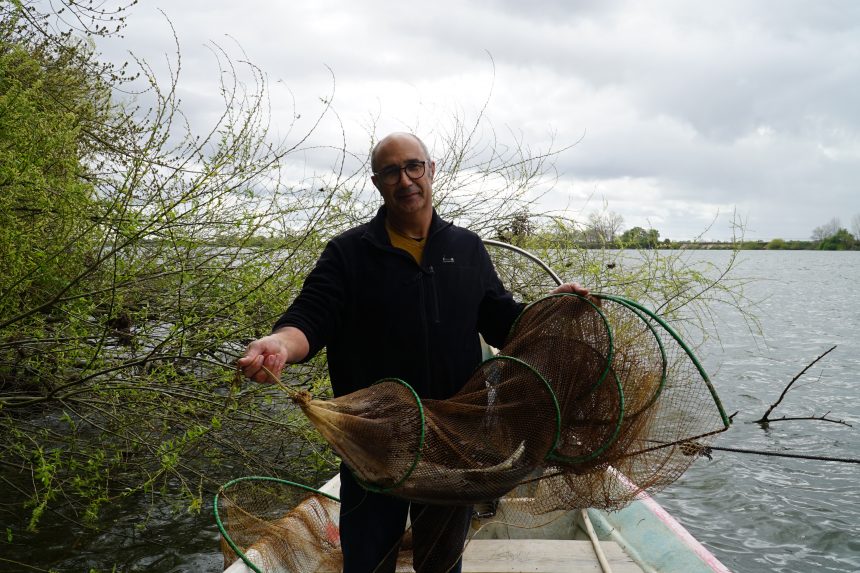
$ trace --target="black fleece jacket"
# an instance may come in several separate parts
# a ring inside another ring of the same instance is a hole
[[[386,211],[383,206],[373,219],[338,236],[329,242],[298,296],[274,327],[293,326],[303,331],[311,345],[308,359],[327,346],[330,379],[336,397],[368,386],[383,378],[399,378],[410,384],[422,398],[448,398],[459,390],[481,361],[478,333],[491,345],[501,346],[512,324],[524,305],[517,303],[501,284],[483,244],[476,234],[442,220],[434,211],[421,266],[404,250],[392,247],[384,224]]]

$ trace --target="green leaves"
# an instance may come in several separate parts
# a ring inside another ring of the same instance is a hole
[[[319,229],[329,196],[315,191],[309,194],[282,183],[276,167],[292,150],[269,142],[265,78],[250,64],[252,84],[224,74],[225,113],[200,137],[188,131],[176,96],[177,76],[162,82],[150,75],[151,110],[111,101],[110,94],[128,87],[116,68],[100,63],[92,45],[64,32],[45,37],[37,4],[26,4],[24,20],[0,4],[0,263],[0,459],[0,478],[13,481],[30,530],[35,530],[49,509],[94,526],[105,504],[145,492],[171,492],[193,509],[200,509],[204,490],[215,488],[223,479],[212,470],[227,460],[229,474],[290,471],[284,461],[274,462],[283,442],[294,442],[297,425],[283,399],[269,388],[233,381],[235,362],[249,340],[266,331],[295,294],[321,247]],[[239,75],[239,63],[226,66]],[[98,26],[84,34],[100,34]]]

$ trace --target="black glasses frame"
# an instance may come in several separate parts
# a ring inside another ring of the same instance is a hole
[[[385,184],[390,185],[396,183],[400,178],[400,173],[405,171],[408,178],[414,181],[421,178],[426,173],[426,161],[411,161],[402,167],[397,167],[393,166],[377,172],[372,172]],[[417,172],[418,168],[420,168],[420,172]],[[410,173],[411,169],[415,173]]]

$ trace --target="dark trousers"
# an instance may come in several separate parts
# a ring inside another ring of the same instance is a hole
[[[397,556],[406,525],[407,513],[410,517],[413,540],[413,565],[417,573],[461,573],[461,556],[472,513],[472,507],[427,505],[413,503],[387,495],[366,491],[357,483],[349,470],[341,464],[341,486],[340,533],[345,573],[390,573],[395,570]]]

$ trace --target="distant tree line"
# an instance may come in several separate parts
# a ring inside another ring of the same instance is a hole
[[[813,229],[810,240],[785,240],[781,238],[775,238],[767,242],[762,241],[755,244],[752,248],[775,250],[856,250],[860,249],[860,213],[853,217],[850,231],[842,225],[839,219],[835,217],[826,223]]]
[[[842,226],[838,218],[834,218],[813,230],[810,240],[787,240],[778,237],[771,240],[740,240],[718,241],[694,240],[673,241],[668,238],[661,238],[661,233],[656,229],[637,226],[627,229],[623,228],[623,218],[620,214],[609,211],[591,213],[584,223],[568,221],[561,225],[557,218],[546,218],[542,225],[526,209],[516,213],[502,224],[496,227],[496,235],[498,239],[521,245],[528,243],[537,244],[555,243],[574,244],[585,249],[624,249],[687,248],[761,250],[860,250],[860,214],[853,217],[850,231]]]
[[[661,243],[659,230],[651,228],[647,229],[637,226],[623,231],[623,218],[620,214],[610,211],[591,213],[584,225],[574,221],[556,217],[541,217],[543,224],[539,223],[527,210],[521,210],[512,217],[496,227],[496,238],[516,244],[523,244],[530,242],[565,244],[574,244],[583,248],[595,249],[616,248],[651,249],[669,246],[670,240],[664,239]]]

